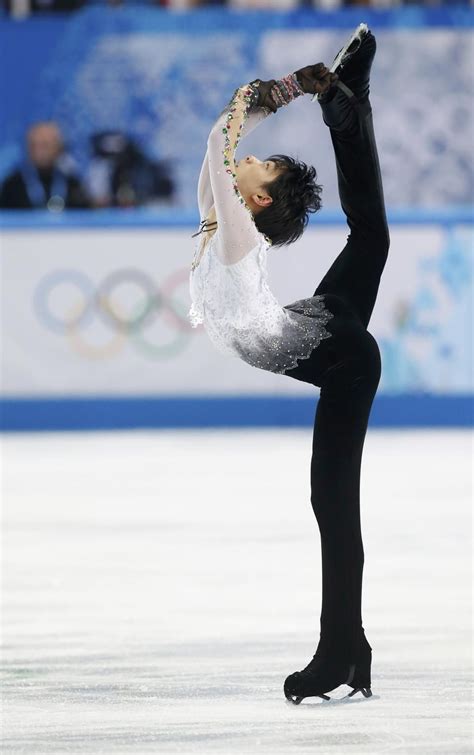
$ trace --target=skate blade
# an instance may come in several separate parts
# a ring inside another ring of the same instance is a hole
[[[333,74],[343,59],[348,53],[353,54],[361,45],[363,32],[364,33],[368,32],[368,26],[364,23],[360,23],[344,47],[340,51],[334,60],[330,70]],[[312,98],[311,101],[319,99],[319,93],[315,93]]]
[[[372,692],[370,688],[354,688],[352,692],[347,695],[346,697],[353,697],[357,692],[361,692],[362,693],[364,697],[368,698],[372,696]]]
[[[289,694],[285,695],[285,696],[288,702],[290,702],[294,704],[295,705],[299,705],[304,698],[305,700],[305,697],[319,697],[325,700],[329,700],[332,699],[328,696],[324,694],[317,695],[311,696],[298,696]]]

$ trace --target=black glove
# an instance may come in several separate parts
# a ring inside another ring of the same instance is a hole
[[[281,105],[277,105],[271,95],[271,90],[276,82],[276,80],[263,81],[259,79],[249,82],[253,89],[257,91],[258,95],[254,104],[258,107],[265,107],[270,109],[274,114]]]
[[[326,94],[331,87],[337,82],[338,78],[337,74],[331,73],[324,63],[319,63],[307,66],[294,72],[301,87],[306,94]]]

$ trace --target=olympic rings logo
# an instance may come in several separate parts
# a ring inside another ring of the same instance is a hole
[[[72,269],[60,269],[50,272],[39,281],[33,296],[33,306],[37,317],[44,326],[54,333],[67,337],[74,351],[88,359],[110,358],[118,354],[126,343],[130,343],[148,358],[159,359],[173,357],[183,350],[197,330],[192,328],[187,316],[189,306],[184,303],[180,289],[188,284],[189,272],[187,267],[176,271],[162,281],[159,289],[151,276],[137,268],[122,268],[110,273],[96,286],[85,273]],[[99,343],[92,342],[91,335],[97,336],[104,327],[108,331],[112,330],[112,336]]]

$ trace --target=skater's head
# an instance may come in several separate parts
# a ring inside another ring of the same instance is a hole
[[[321,206],[321,186],[316,183],[316,169],[290,156],[275,154],[262,161],[251,155],[244,158],[236,164],[236,173],[239,190],[253,214],[255,224],[260,232],[269,238],[274,246],[281,246],[291,244],[301,236],[308,222],[309,214],[318,211]]]

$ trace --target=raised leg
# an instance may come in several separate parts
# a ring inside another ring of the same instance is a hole
[[[341,75],[356,93],[364,95],[362,100],[351,101],[347,89],[334,87],[328,99],[321,101],[323,119],[329,128],[335,155],[340,201],[350,229],[347,243],[316,289],[315,294],[331,293],[342,297],[360,318],[366,328],[369,323],[389,249],[389,235],[385,210],[382,182],[373,126],[372,112],[368,95],[368,74],[375,51],[375,38],[370,34],[354,58],[351,68],[345,69]]]

